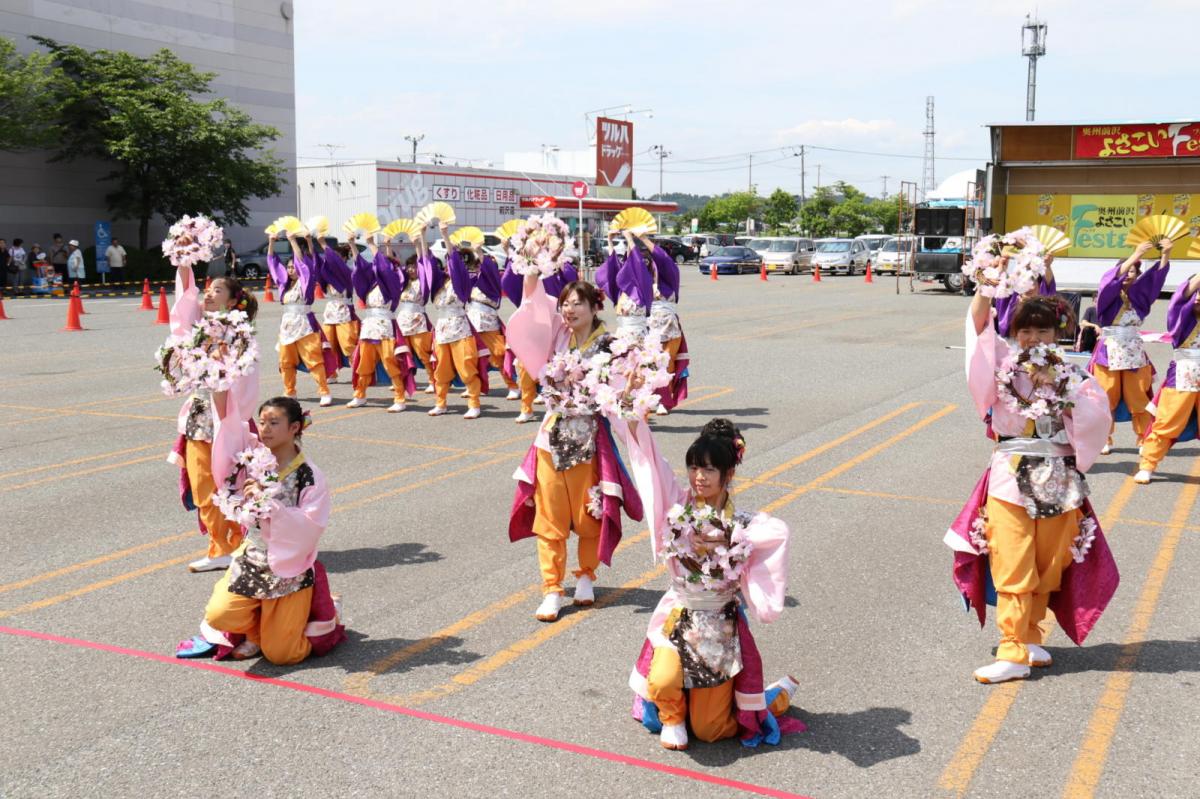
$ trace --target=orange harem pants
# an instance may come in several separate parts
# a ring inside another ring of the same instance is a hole
[[[468,408],[479,408],[481,386],[478,370],[478,351],[473,334],[462,339],[448,344],[436,343],[437,364],[434,375],[436,402],[438,406],[446,406],[450,386],[456,372],[466,386],[468,397]]]
[[[524,414],[533,414],[533,405],[538,392],[538,385],[537,380],[524,369],[518,362],[516,365],[520,390],[520,412]]]
[[[247,639],[259,645],[265,658],[275,665],[291,665],[303,661],[311,653],[311,644],[305,634],[311,609],[313,588],[309,587],[277,599],[258,599],[229,592],[229,572],[227,571],[215,585],[205,611],[205,620],[208,625],[221,632],[245,635]]]
[[[322,348],[321,334],[313,332],[294,342],[279,347],[279,365],[284,387],[284,393],[289,396],[295,396],[297,391],[296,382],[297,367],[302,360],[317,384],[320,396],[330,394],[324,363]]]
[[[239,547],[243,539],[243,533],[240,524],[228,521],[213,501],[216,487],[212,472],[211,457],[211,443],[206,441],[194,441],[188,438],[185,445],[185,461],[193,502],[208,532],[208,558],[214,558],[229,555]]]
[[[1154,471],[1186,426],[1189,419],[1193,413],[1200,413],[1200,406],[1197,402],[1200,392],[1190,392],[1164,387],[1160,392],[1151,432],[1146,436],[1142,449],[1139,468],[1150,471]]]
[[[1094,376],[1108,396],[1111,411],[1115,411],[1119,403],[1123,399],[1132,416],[1132,423],[1137,441],[1141,442],[1154,417],[1146,411],[1152,392],[1153,373],[1151,364],[1135,370],[1114,370],[1095,364],[1093,366]],[[1115,420],[1112,427],[1115,431]]]
[[[433,348],[433,331],[426,331],[421,333],[405,336],[409,348],[412,353],[424,366],[430,384],[434,384],[434,378],[431,363]]]
[[[562,471],[555,470],[550,452],[539,449],[537,454],[535,497],[535,516],[532,528],[537,537],[538,560],[543,582],[543,594],[564,593],[562,584],[565,577],[567,541],[572,528],[578,537],[578,555],[579,569],[574,572],[575,577],[587,576],[594,581],[599,561],[600,522],[587,511],[590,490],[599,483],[598,467],[594,459]]]
[[[498,330],[493,331],[481,332],[478,334],[489,350],[489,363],[499,371],[508,389],[513,390],[517,389],[517,383],[503,373],[503,366],[505,358],[506,342],[504,335]]]
[[[1060,589],[1062,573],[1073,561],[1068,548],[1078,534],[1081,511],[1077,509],[1049,518],[1031,519],[1022,507],[989,496],[986,503],[987,518],[986,529],[991,573],[997,594],[997,622],[1002,636],[995,658],[1029,665],[1029,653],[1025,644],[1041,644],[1044,636],[1039,624],[1047,612],[1050,594]]]
[[[712,687],[684,689],[684,672],[678,652],[674,647],[655,647],[647,680],[647,693],[658,709],[660,719],[664,725],[682,724],[687,719],[696,738],[708,742],[734,737],[740,732],[737,724],[733,679]],[[774,716],[781,716],[790,706],[790,698],[786,690],[781,690],[768,708]]]
[[[325,337],[336,351],[340,351],[346,358],[351,358],[358,341],[360,325],[356,320],[344,323],[321,325]]]
[[[395,341],[390,338],[384,338],[377,343],[363,340],[359,342],[359,352],[358,371],[355,377],[354,396],[361,399],[366,397],[367,386],[376,369],[377,362],[381,361],[392,383],[394,403],[405,403],[405,386],[401,371],[395,357]]]

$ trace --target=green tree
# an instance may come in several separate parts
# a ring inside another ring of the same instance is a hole
[[[763,211],[763,219],[769,229],[777,230],[793,220],[797,216],[798,204],[794,195],[778,187],[767,199]]]
[[[105,200],[114,218],[139,220],[139,246],[147,248],[149,221],[158,214],[170,222],[187,213],[206,213],[222,224],[245,225],[249,218],[247,200],[277,195],[285,183],[283,162],[265,148],[279,136],[278,129],[253,122],[248,114],[223,99],[196,99],[208,94],[214,73],[200,72],[165,48],[146,58],[119,51],[89,51],[41,37],[32,37],[47,49],[65,78],[55,84],[56,99],[62,109],[56,160],[98,158],[109,162],[113,169],[104,179],[113,185]]]
[[[52,146],[55,142],[56,124],[60,110],[52,87],[62,77],[49,54],[38,52],[19,54],[13,41],[0,36],[0,151],[15,151]]]
[[[799,215],[801,229],[810,236],[817,237],[826,237],[834,235],[835,228],[830,218],[831,213],[838,202],[833,189],[827,186],[817,188],[813,196],[808,198]]]
[[[877,230],[894,235],[898,231],[899,208],[900,195],[896,195],[889,199],[872,201],[869,208],[869,212],[876,222]]]
[[[744,224],[746,219],[758,216],[762,208],[763,199],[749,192],[735,192],[711,199],[700,211],[697,216],[702,230],[718,230],[724,228],[736,228]]]

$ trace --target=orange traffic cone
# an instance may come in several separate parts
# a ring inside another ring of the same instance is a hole
[[[865,278],[864,282],[869,284],[873,283],[872,266],[871,262],[868,261],[865,274]]]
[[[61,332],[76,331],[80,331],[84,330],[80,320],[80,301],[78,297],[73,295],[68,298],[68,306],[66,324]]]
[[[169,311],[167,304],[167,299],[165,286],[160,288],[158,312],[155,324],[157,325],[170,324]]]
[[[84,309],[82,303],[80,287],[78,281],[75,281],[71,292],[71,296],[76,303],[80,314],[86,315],[87,312]]]
[[[275,298],[272,291],[271,277],[268,275],[265,281],[264,288],[264,302],[274,302]]]
[[[714,282],[718,281],[718,272],[716,263],[710,263],[710,280]]]
[[[814,266],[813,277],[812,282],[821,282],[820,268],[819,264]]]
[[[3,296],[4,295],[0,294],[0,320],[8,320],[9,318],[6,314],[4,309],[3,302]]]
[[[764,282],[768,281],[767,273],[765,263],[760,265],[760,281]]]
[[[324,299],[325,295],[319,282],[315,286],[314,299]]]
[[[142,292],[142,303],[139,310],[155,310],[150,291],[150,283],[149,278],[145,278],[144,280]]]

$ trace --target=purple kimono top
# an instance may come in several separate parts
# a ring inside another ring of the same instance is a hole
[[[318,281],[324,290],[332,289],[350,297],[353,291],[352,271],[336,250],[328,248],[318,253]]]
[[[635,246],[630,254],[617,272],[616,279],[616,286],[619,292],[614,298],[614,302],[619,300],[620,294],[625,294],[637,305],[643,308],[648,315],[654,296],[654,286],[652,277],[640,252]]]
[[[656,285],[659,296],[669,302],[678,302],[680,287],[680,270],[673,258],[662,248],[656,245],[651,252],[652,259],[657,276]]]
[[[617,276],[624,264],[613,249],[604,262],[597,270],[595,274],[596,285],[601,289],[611,302],[615,304],[619,298],[617,282]]]
[[[1014,294],[1002,298],[996,299],[994,305],[996,312],[995,321],[996,329],[1001,337],[1007,338],[1016,331],[1010,331],[1011,323],[1021,297]],[[1038,284],[1038,296],[1051,296],[1057,293],[1055,279],[1048,282],[1041,278]]]
[[[501,277],[497,263],[490,255],[486,255],[483,259],[477,274],[471,280],[471,287],[478,290],[491,301],[499,305],[502,294]]]
[[[1197,295],[1188,293],[1190,279],[1181,284],[1173,294],[1167,312],[1167,325],[1174,349],[1182,348],[1196,329],[1197,321],[1195,313],[1197,300]],[[1173,359],[1166,373],[1163,387],[1176,388],[1176,365]]]
[[[567,260],[558,273],[542,279],[542,283],[545,293],[556,300],[563,288],[567,285],[578,280],[578,272],[571,262]],[[523,276],[515,272],[512,267],[511,259],[508,259],[501,277],[501,286],[503,294],[515,305],[520,306],[523,294]]]
[[[383,252],[377,251],[372,261],[368,262],[360,253],[356,257],[356,267],[353,273],[353,285],[355,293],[365,304],[370,291],[377,287],[393,312],[399,303],[399,296],[403,286],[402,277]]]
[[[313,304],[319,272],[316,256],[311,252],[292,258],[303,299],[303,304],[309,305]],[[284,298],[290,286],[286,267],[272,251],[267,256],[268,273],[278,286],[277,302],[285,305]],[[312,332],[317,332],[321,329],[314,313],[310,311],[307,315],[308,321]]]
[[[469,301],[469,297],[472,286],[472,278],[457,248],[450,248],[447,255],[448,268],[444,268],[431,254],[427,253],[423,261],[418,263],[419,273],[423,270],[425,274],[425,281],[430,287],[430,297],[434,299],[441,290],[447,278],[451,281],[451,285],[456,296],[464,305]]]
[[[1152,306],[1162,290],[1169,272],[1169,265],[1165,268],[1156,263],[1153,267],[1142,272],[1134,281],[1126,292],[1132,310],[1144,319],[1149,315]],[[1097,325],[1104,327],[1113,326],[1120,314],[1123,305],[1122,292],[1122,282],[1119,276],[1121,261],[1103,275],[1100,281],[1095,301],[1097,312]],[[1096,346],[1092,363],[1108,368],[1109,364],[1107,350],[1101,337]]]

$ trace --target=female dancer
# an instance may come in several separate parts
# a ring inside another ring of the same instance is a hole
[[[1149,483],[1156,468],[1174,443],[1180,440],[1186,441],[1197,437],[1196,414],[1200,407],[1196,402],[1200,396],[1200,346],[1197,342],[1200,328],[1197,324],[1197,314],[1200,310],[1197,304],[1197,293],[1200,289],[1200,275],[1195,275],[1175,289],[1167,313],[1167,323],[1174,350],[1173,358],[1154,403],[1156,407],[1152,426],[1145,439],[1135,480],[1139,484]]]
[[[657,415],[666,415],[686,397],[689,359],[686,342],[676,307],[679,300],[680,282],[680,272],[678,266],[670,255],[647,236],[639,236],[641,240],[651,255],[651,271],[653,296],[648,321],[648,332],[658,336],[662,342],[663,348],[670,356],[671,383],[659,389],[660,403],[656,411]]]
[[[354,378],[354,397],[346,406],[356,408],[366,405],[366,389],[377,380],[376,372],[378,364],[382,366],[393,387],[393,404],[387,409],[389,413],[401,413],[406,409],[407,381],[407,346],[400,337],[395,319],[401,293],[401,279],[397,270],[375,242],[369,244],[373,259],[370,263],[360,255],[355,243],[351,239],[350,248],[356,263],[353,278],[354,291],[366,306],[362,311],[362,322],[358,344],[353,358]]]
[[[286,396],[296,397],[296,374],[299,363],[303,362],[317,383],[321,406],[331,406],[332,400],[326,377],[327,371],[321,329],[312,310],[312,304],[317,283],[315,258],[310,237],[299,241],[294,233],[288,232],[288,240],[292,248],[293,258],[285,267],[274,253],[275,233],[269,236],[267,263],[270,276],[280,288],[279,301],[283,306],[278,343],[279,365]]]
[[[645,335],[649,327],[648,319],[654,295],[654,284],[649,270],[635,243],[633,235],[628,231],[623,231],[627,245],[626,256],[623,260],[618,257],[613,242],[616,232],[609,230],[608,235],[610,255],[596,272],[597,283],[614,302],[619,330],[634,333],[639,338]]]
[[[999,335],[1004,338],[1009,338],[1012,318],[1022,297],[1014,294],[994,300],[995,316],[995,322]],[[1045,260],[1046,270],[1043,276],[1038,280],[1038,285],[1023,296],[1053,296],[1057,294],[1056,282],[1052,269],[1053,255],[1046,255]]]
[[[448,226],[442,221],[440,231],[447,248],[447,264],[444,269],[429,252],[424,240],[424,229],[418,236],[418,249],[425,254],[418,267],[426,271],[426,283],[430,288],[430,296],[439,313],[435,325],[434,377],[436,404],[428,413],[433,417],[448,413],[447,402],[450,385],[456,373],[465,385],[468,405],[464,419],[474,419],[480,416],[480,392],[486,390],[486,355],[481,355],[465,309],[470,296],[471,282],[466,265],[457,247],[451,244],[448,237]]]
[[[334,353],[338,367],[349,365],[358,340],[360,323],[353,305],[354,294],[351,270],[345,260],[350,254],[348,245],[343,253],[329,246],[322,236],[318,241],[320,249],[318,256],[318,284],[325,294],[326,302],[322,318],[322,330]],[[327,376],[330,382],[336,379],[336,372]]]
[[[237,525],[228,521],[213,502],[216,486],[213,475],[212,448],[214,433],[214,393],[205,390],[192,393],[179,411],[177,427],[180,438],[167,460],[181,468],[181,486],[185,510],[197,510],[199,530],[208,536],[208,553],[203,557],[188,564],[188,570],[192,573],[225,569],[229,566],[232,553],[242,542],[242,529]],[[220,277],[213,280],[201,299],[190,265],[177,267],[174,303],[170,311],[170,334],[181,337],[188,335],[202,314],[236,310],[244,311],[252,323],[257,313],[257,300],[234,277]],[[253,409],[258,397],[258,367],[253,372],[237,379],[228,394],[236,396],[240,408]],[[250,411],[241,421],[248,421]]]
[[[1012,318],[1014,348],[995,333],[990,299],[978,292],[972,302],[966,325],[966,369],[969,389],[981,418],[990,411],[997,442],[988,469],[946,536],[946,542],[955,552],[954,580],[983,623],[986,610],[989,577],[996,593],[997,621],[1001,634],[995,662],[974,671],[975,680],[988,684],[1027,678],[1031,666],[1051,666],[1051,656],[1043,647],[1039,624],[1049,607],[1066,634],[1080,645],[1110,600],[1118,581],[1116,567],[1087,497],[1088,488],[1083,475],[1094,462],[1112,425],[1107,399],[1096,381],[1062,359],[1052,349],[1063,314],[1070,315],[1069,306],[1058,297],[1023,298]]]
[[[282,490],[269,517],[247,531],[246,540],[237,551],[227,573],[216,583],[205,611],[201,638],[217,647],[217,658],[227,655],[238,661],[262,655],[275,665],[291,665],[305,660],[311,653],[325,654],[346,637],[340,619],[340,601],[331,595],[324,566],[317,560],[318,544],[327,527],[331,506],[330,492],[322,471],[309,461],[299,446],[303,429],[311,420],[293,398],[277,397],[263,403],[258,412],[258,438],[275,455]],[[233,455],[253,443],[242,424],[222,424],[236,430],[218,432],[217,478],[224,481],[233,469]],[[242,494],[251,499],[261,490],[252,480],[241,485]],[[185,656],[197,656],[189,652],[176,652]]]
[[[536,374],[530,374],[514,356],[514,362],[520,394],[520,411],[515,420],[518,425],[534,420],[533,405],[537,397],[538,387]],[[516,307],[521,305],[523,293],[523,277],[513,270],[510,254],[506,260],[505,269],[501,276],[501,288],[503,293]],[[558,297],[564,286],[578,280],[578,272],[570,261],[564,263],[560,271],[543,279],[543,289],[547,296]],[[506,254],[510,252],[507,238],[503,243]],[[511,346],[507,351],[512,352]]]
[[[649,522],[655,560],[664,560],[671,583],[651,617],[644,646],[629,679],[636,696],[633,715],[653,732],[659,732],[662,747],[678,751],[688,747],[688,722],[695,737],[709,742],[737,736],[750,747],[764,740],[777,745],[781,733],[802,731],[803,723],[783,715],[798,687],[795,678],[787,677],[764,689],[762,662],[747,622],[747,608],[763,623],[775,621],[783,610],[787,584],[789,530],[784,522],[766,514],[734,510],[730,486],[744,453],[745,441],[730,420],[716,419],[706,423],[686,454],[687,486],[680,485],[646,425],[634,422],[632,432],[623,422],[613,426],[628,447],[639,494],[651,509]]]
[[[1093,353],[1089,368],[1108,396],[1113,422],[1131,419],[1139,448],[1153,421],[1153,417],[1146,409],[1152,397],[1153,367],[1145,352],[1139,329],[1158,297],[1168,276],[1171,241],[1166,241],[1163,246],[1159,263],[1142,272],[1142,256],[1154,246],[1150,241],[1139,244],[1131,256],[1108,271],[1101,278],[1096,296],[1097,320],[1102,329],[1102,336]],[[1112,437],[1111,432],[1101,454],[1111,452]]]
[[[430,296],[430,288],[427,282],[433,272],[419,269],[418,254],[412,254],[407,260],[401,273],[402,287],[397,312],[397,324],[400,332],[404,337],[409,350],[408,359],[409,374],[413,377],[418,360],[425,370],[428,381],[425,393],[435,393],[432,364],[433,338],[432,327],[425,308]]]
[[[475,248],[472,253],[472,259],[478,266],[478,271],[471,277],[471,286],[466,311],[473,330],[488,350],[490,362],[500,373],[508,389],[506,399],[513,400],[520,398],[511,363],[505,364],[506,341],[504,325],[499,318],[499,310],[501,302],[501,276],[495,259],[483,252],[482,248]]]
[[[509,536],[512,541],[536,535],[544,598],[534,614],[539,621],[554,622],[566,602],[564,588],[567,540],[572,529],[579,538],[574,604],[593,605],[596,569],[601,561],[609,565],[621,535],[621,507],[636,522],[642,518],[642,505],[621,464],[606,421],[597,414],[565,415],[548,413],[533,444],[514,477],[518,481],[510,517]],[[536,274],[524,276],[521,306],[509,320],[509,345],[529,374],[539,374],[556,353],[576,349],[588,358],[609,345],[611,338],[596,315],[602,304],[598,289],[583,280],[566,285],[556,301],[548,296]]]

